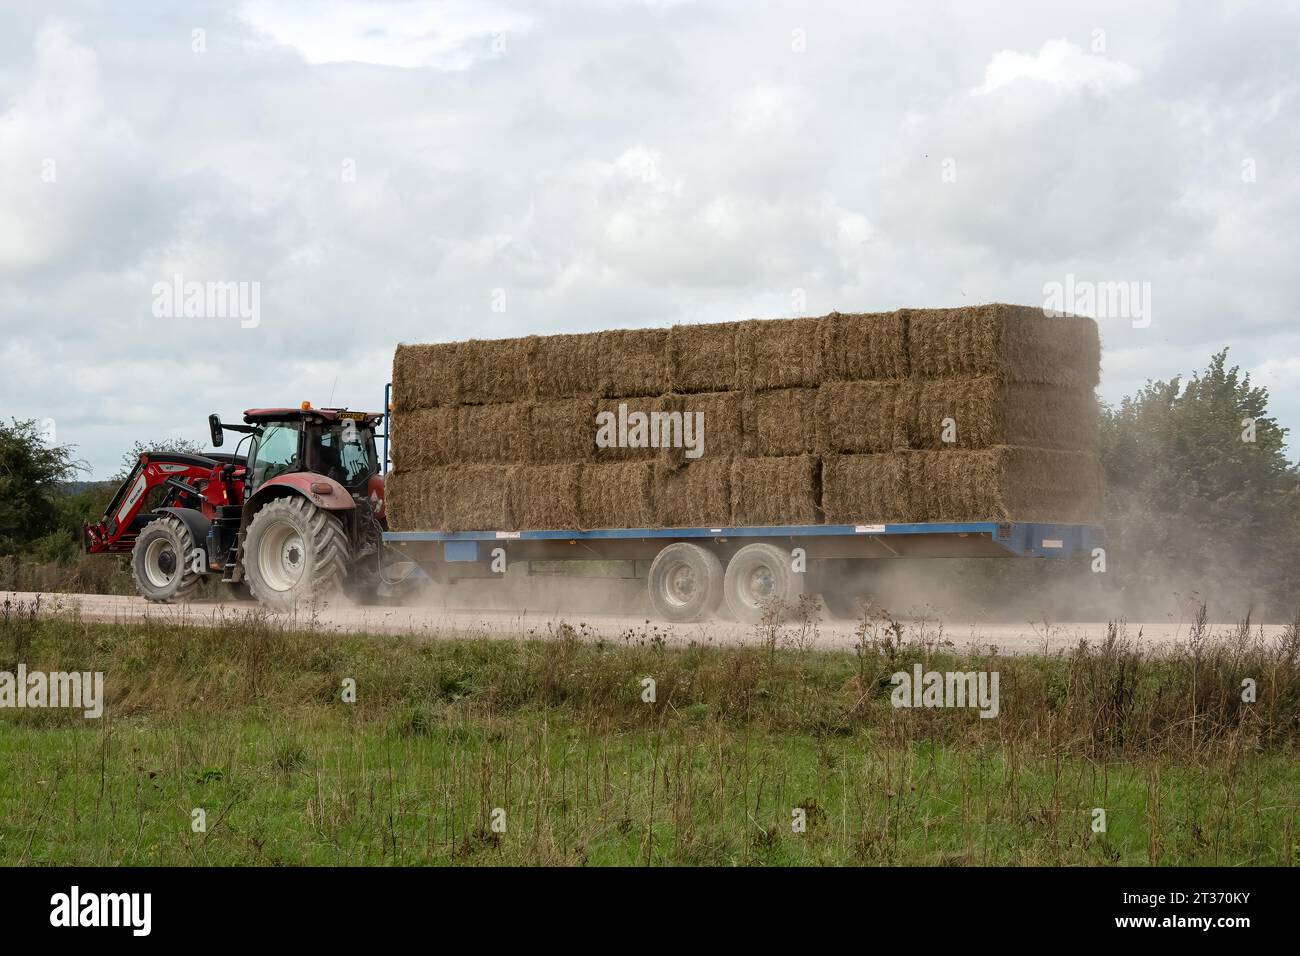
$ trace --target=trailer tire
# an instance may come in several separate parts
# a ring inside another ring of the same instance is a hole
[[[676,542],[662,549],[652,562],[648,576],[648,592],[653,609],[662,619],[675,623],[689,623],[705,619],[718,608],[721,600],[724,576],[721,563],[716,554],[697,544]]]
[[[828,615],[834,619],[847,620],[858,620],[862,615],[862,608],[859,597],[848,592],[836,591],[823,591],[820,596]]]
[[[794,610],[804,590],[804,575],[794,572],[790,553],[767,543],[754,543],[741,548],[731,559],[726,568],[723,591],[727,606],[738,622],[751,625],[782,620]]]
[[[189,600],[194,596],[202,575],[194,571],[191,563],[195,544],[188,526],[174,515],[162,515],[147,523],[137,536],[132,552],[131,569],[138,593],[150,602],[169,603]]]
[[[339,590],[351,564],[351,549],[342,525],[335,516],[315,506],[301,496],[274,499],[260,509],[251,521],[243,550],[244,578],[255,600],[270,610],[287,611],[301,604],[327,599]]]
[[[818,563],[817,574],[814,579],[818,584],[823,604],[829,617],[850,620],[861,620],[867,606],[871,605],[871,597],[876,588],[873,568],[877,566],[866,560],[825,560]]]

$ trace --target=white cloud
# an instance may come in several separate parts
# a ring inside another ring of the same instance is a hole
[[[73,256],[90,257],[121,240],[103,235],[97,226],[126,204],[129,190],[148,176],[135,135],[125,120],[109,111],[100,87],[98,57],[67,24],[55,21],[43,26],[34,39],[34,60],[28,85],[14,97],[12,106],[0,115],[0,274],[24,272],[55,265]],[[115,189],[102,189],[105,180],[115,182]]]
[[[342,63],[351,62],[410,69],[432,67],[447,70],[464,70],[476,61],[508,50],[512,34],[522,33],[532,24],[532,17],[500,8],[492,3],[448,0],[434,4],[412,0],[385,0],[379,3],[360,0],[251,0],[241,6],[241,15],[264,40],[296,48],[308,64]]]
[[[866,217],[855,213],[843,213],[838,218],[838,233],[840,238],[846,242],[858,244],[868,241],[872,234],[872,227]]]
[[[984,82],[973,91],[978,95],[990,94],[1022,80],[1045,84],[1063,91],[1086,89],[1098,93],[1108,93],[1134,83],[1139,75],[1137,70],[1125,63],[1087,52],[1064,38],[1046,41],[1036,54],[1031,55],[1009,50],[1002,50],[994,56],[986,68]]]
[[[744,90],[735,98],[732,114],[732,121],[736,130],[743,135],[759,135],[788,134],[799,127],[810,109],[810,96],[804,88],[787,84],[760,84]]]

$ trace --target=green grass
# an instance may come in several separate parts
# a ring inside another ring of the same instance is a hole
[[[1101,762],[1033,756],[1007,748],[962,749],[918,743],[909,749],[877,748],[867,734],[821,739],[786,733],[753,733],[710,721],[635,731],[610,731],[562,716],[531,714],[496,720],[443,716],[424,723],[371,724],[341,711],[282,718],[253,712],[230,717],[119,720],[102,729],[20,727],[0,735],[0,860],[8,864],[619,864],[1240,864],[1297,864],[1296,795],[1300,790],[1300,766],[1284,755],[1253,756],[1236,765],[1185,767],[1159,760]],[[1106,833],[1092,832],[1093,807],[1106,808]],[[792,833],[792,809],[805,810],[807,832]],[[206,811],[206,833],[192,832],[193,809]],[[505,833],[492,832],[492,812],[504,809]]]
[[[866,627],[857,653],[821,653],[806,625],[772,633],[765,648],[669,647],[651,626],[613,642],[587,641],[565,628],[543,640],[430,641],[279,629],[258,616],[210,629],[33,619],[23,608],[0,613],[0,668],[104,670],[109,702],[102,721],[56,710],[0,712],[0,862],[7,864],[462,864],[466,865],[1133,864],[1300,864],[1299,677],[1293,645],[1266,646],[1247,634],[1219,649],[1154,659],[1123,641],[1048,657],[1011,658],[918,643]],[[1002,679],[1002,716],[986,721],[965,710],[894,710],[886,677],[915,660],[935,669],[997,669]],[[1258,681],[1259,700],[1243,706],[1238,689],[1243,673]],[[644,676],[657,681],[657,700],[642,701]],[[356,703],[339,699],[344,680],[356,680]],[[1093,832],[1093,809],[1106,809],[1106,832]],[[791,830],[794,809],[805,811],[807,831]],[[195,809],[206,813],[206,833],[191,828]],[[496,810],[504,811],[504,833],[492,828]]]

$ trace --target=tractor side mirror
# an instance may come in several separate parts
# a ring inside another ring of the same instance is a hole
[[[218,414],[214,413],[209,416],[209,422],[212,447],[221,447],[224,443],[224,438],[221,421]]]

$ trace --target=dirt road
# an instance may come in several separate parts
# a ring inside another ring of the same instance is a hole
[[[433,606],[365,607],[342,604],[272,618],[288,624],[328,631],[397,634],[429,638],[551,636],[567,624],[585,638],[617,641],[662,638],[669,644],[701,643],[722,644],[758,643],[762,638],[757,629],[722,620],[700,624],[670,625],[625,615],[574,613],[565,616],[514,609],[471,610]],[[254,602],[198,602],[186,605],[155,605],[134,596],[71,594],[40,595],[42,614],[78,612],[84,620],[100,622],[159,621],[205,626],[262,613]],[[1085,638],[1094,642],[1105,638],[1106,623],[1023,624],[942,623],[905,621],[906,637],[947,640],[958,647],[993,646],[1010,653],[1040,653],[1060,651]],[[1168,646],[1187,641],[1187,623],[1128,623],[1127,636],[1151,645]],[[834,621],[817,624],[816,634],[807,634],[818,648],[851,648],[857,639],[853,622]],[[32,592],[7,592],[0,598],[30,604],[38,597]],[[782,627],[779,640],[790,642],[800,639],[798,624]],[[1233,629],[1231,624],[1214,625],[1213,632],[1221,635]],[[1282,630],[1277,626],[1263,627],[1264,636],[1273,637]]]

